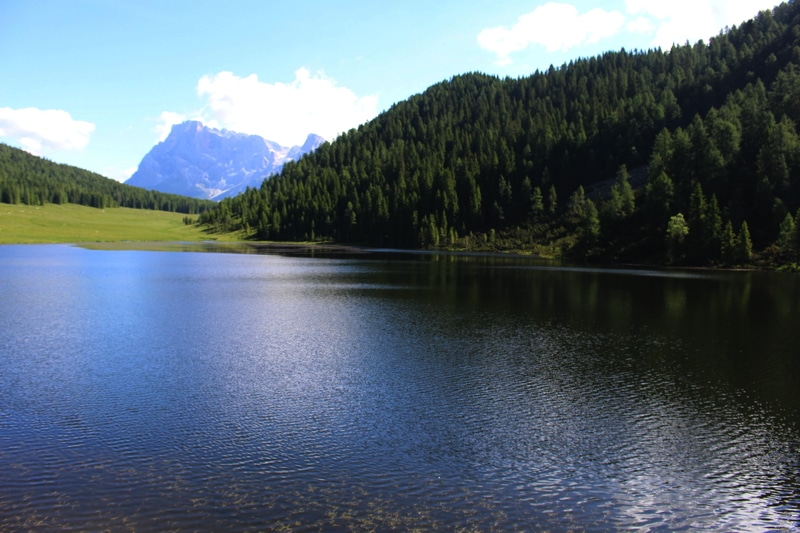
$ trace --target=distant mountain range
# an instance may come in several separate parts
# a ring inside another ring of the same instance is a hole
[[[137,170],[125,183],[134,186],[197,198],[217,200],[240,193],[248,187],[258,187],[266,177],[281,170],[284,164],[314,150],[326,141],[316,134],[310,134],[302,146],[286,147],[258,136],[211,128],[196,121],[188,121],[173,126],[169,136],[162,142],[153,147],[141,162]]]

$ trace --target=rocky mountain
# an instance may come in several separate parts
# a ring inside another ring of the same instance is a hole
[[[162,142],[153,147],[141,162],[137,170],[125,183],[131,185],[148,189],[200,198],[217,200],[240,193],[248,187],[258,187],[266,177],[279,171],[287,161],[295,160],[326,142],[319,135],[310,134],[302,146],[286,147],[258,136],[211,128],[196,121],[188,121],[173,126],[169,136]]]

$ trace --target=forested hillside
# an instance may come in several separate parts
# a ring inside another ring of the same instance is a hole
[[[6,145],[0,143],[0,202],[10,204],[42,205],[46,203],[61,204],[70,203],[100,208],[123,207],[157,210],[193,214],[201,213],[215,205],[210,201],[204,201],[172,194],[167,194],[125,185],[97,174],[68,165],[58,164]]]
[[[800,2],[793,0],[704,42],[674,47],[668,51],[621,51],[583,59],[520,79],[501,79],[480,74],[458,75],[398,104],[371,121],[284,168],[279,175],[203,214],[202,221],[221,230],[240,229],[258,239],[329,240],[398,247],[513,248],[545,253],[700,264],[742,264],[750,261],[754,250],[769,261],[797,260],[800,194]],[[627,169],[643,176],[642,185],[632,188]]]

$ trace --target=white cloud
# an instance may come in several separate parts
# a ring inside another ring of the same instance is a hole
[[[701,39],[706,40],[716,35],[726,26],[737,25],[752,18],[760,11],[774,7],[778,0],[625,0],[625,13],[596,8],[582,14],[571,4],[550,2],[538,7],[532,12],[522,15],[513,26],[488,28],[480,32],[477,39],[479,46],[496,54],[498,64],[505,65],[511,63],[511,54],[521,51],[533,45],[543,46],[548,52],[565,51],[578,46],[596,43],[603,39],[614,36],[625,30],[629,33],[652,35],[651,46],[669,49],[674,44],[693,43]]]
[[[627,23],[627,30],[631,33],[652,33],[656,31],[656,27],[652,20],[646,17],[639,17]]]
[[[597,7],[581,15],[573,5],[551,2],[536,8],[533,12],[521,15],[515,25],[508,28],[502,26],[483,30],[478,36],[478,42],[481,47],[497,54],[500,65],[511,63],[510,57],[511,53],[523,50],[531,45],[541,45],[548,51],[565,51],[576,46],[595,43],[619,32],[625,21],[625,16],[618,11],[606,11]]]
[[[126,182],[138,168],[137,166],[122,168],[113,165],[111,166],[106,166],[97,170],[97,172],[101,175],[119,182]]]
[[[169,134],[173,125],[182,123],[187,119],[186,115],[168,111],[163,111],[158,118],[158,123],[154,129],[155,132],[159,134],[159,138],[158,142],[161,142],[165,140]]]
[[[0,109],[0,137],[8,138],[17,143],[26,150],[40,156],[44,151],[59,150],[81,150],[86,147],[95,128],[94,124],[87,122],[73,119],[68,112],[61,110],[43,110],[36,108],[13,109],[6,107]]]
[[[290,83],[277,82],[272,84],[260,81],[255,74],[245,77],[240,77],[230,72],[220,72],[212,76],[204,76],[198,81],[197,94],[206,101],[202,114],[205,123],[239,132],[255,134],[287,146],[302,144],[311,132],[332,140],[341,133],[359,125],[375,117],[377,113],[377,96],[359,97],[348,88],[340,86],[320,72],[312,75],[305,67],[295,71],[295,79]]]
[[[114,178],[118,181],[123,182],[130,178],[136,171],[138,169],[138,166],[129,167],[117,172],[112,174]]]
[[[687,42],[693,43],[701,39],[706,41],[717,34],[726,26],[738,25],[756,16],[759,11],[773,8],[779,0],[626,0],[626,11],[631,15],[638,15],[640,19],[649,19],[653,24],[654,37],[652,44],[668,50],[674,44],[682,45]]]

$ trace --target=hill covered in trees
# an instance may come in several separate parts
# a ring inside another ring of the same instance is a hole
[[[457,76],[393,106],[377,118],[298,161],[286,165],[280,174],[203,214],[202,222],[223,231],[238,229],[258,239],[327,240],[396,247],[511,248],[549,254],[696,264],[740,264],[750,262],[754,249],[762,259],[773,262],[797,260],[800,193],[800,2],[793,0],[704,42],[662,50],[609,52],[601,56],[582,59],[519,79],[502,79],[477,73]],[[627,171],[643,178],[633,186]]]
[[[72,166],[55,163],[4,144],[0,144],[0,202],[10,204],[42,205],[46,203],[61,204],[69,203],[99,208],[124,207],[165,211],[192,214],[199,214],[214,206],[213,202],[147,190],[123,184],[95,173]]]

